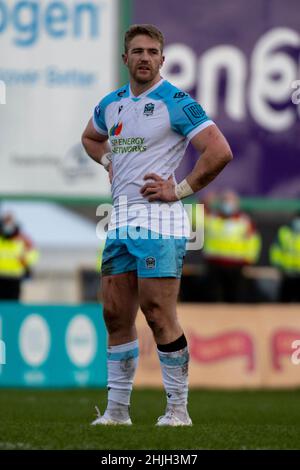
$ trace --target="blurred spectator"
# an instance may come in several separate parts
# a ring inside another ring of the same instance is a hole
[[[216,301],[233,302],[239,302],[244,300],[244,280],[242,272],[243,266],[256,263],[260,253],[261,245],[260,237],[255,228],[250,216],[240,210],[239,198],[234,192],[228,191],[221,195],[219,205],[218,211],[209,213],[205,218],[205,237],[204,241],[203,254],[206,261],[208,270],[209,286],[212,298]]]
[[[0,300],[18,300],[20,296],[20,289],[22,280],[30,276],[31,267],[37,262],[38,254],[31,241],[21,232],[20,228],[12,214],[6,213],[0,220]]]
[[[199,204],[203,205],[204,213],[204,218],[206,219],[211,216],[213,216],[217,213],[217,209],[219,200],[218,194],[214,191],[209,191],[204,194],[199,200],[197,204],[190,205],[186,205],[185,208],[188,214],[191,224],[193,231],[199,230],[203,227],[204,221],[203,216],[203,212],[200,208]]]
[[[270,258],[271,264],[279,268],[282,273],[282,279],[279,296],[279,301],[286,302],[300,301],[300,212],[295,215],[289,226],[284,225],[279,228],[276,242],[270,247]]]
[[[219,197],[217,193],[214,191],[208,191],[204,196],[201,201],[204,205],[204,207],[205,215],[216,214],[219,201]]]

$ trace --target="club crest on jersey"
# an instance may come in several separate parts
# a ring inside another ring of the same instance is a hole
[[[145,259],[146,267],[148,269],[154,269],[156,266],[156,261],[155,257],[150,256]]]
[[[110,132],[109,130],[109,135],[112,136],[117,136],[121,133],[122,129],[122,122],[118,122],[118,123],[111,127]]]
[[[147,103],[144,108],[144,110],[143,114],[147,116],[153,115],[154,110],[155,106],[153,103]]]

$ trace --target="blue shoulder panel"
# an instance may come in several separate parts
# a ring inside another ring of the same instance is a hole
[[[104,134],[108,134],[108,131],[105,120],[105,111],[108,105],[114,102],[120,101],[121,99],[129,96],[129,88],[128,84],[112,92],[104,97],[94,109],[93,120],[94,125],[95,129]]]
[[[186,136],[192,131],[205,122],[210,120],[201,106],[188,94],[179,89],[167,81],[164,81],[161,86],[148,95],[153,99],[162,100],[167,107],[170,116],[171,128],[176,132],[185,136]]]

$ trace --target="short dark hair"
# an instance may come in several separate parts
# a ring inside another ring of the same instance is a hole
[[[124,45],[124,49],[126,54],[128,51],[130,41],[136,36],[139,35],[146,35],[156,40],[160,43],[162,53],[164,46],[164,37],[161,31],[157,29],[154,25],[148,24],[136,24],[131,26],[125,34]]]

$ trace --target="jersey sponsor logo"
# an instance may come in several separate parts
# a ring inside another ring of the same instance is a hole
[[[150,256],[145,259],[146,267],[148,269],[154,269],[156,266],[156,261],[155,257]]]
[[[176,92],[174,96],[172,97],[175,99],[180,99],[184,98],[188,96],[188,94],[184,92]]]
[[[126,93],[126,89],[125,89],[123,90],[122,90],[116,94],[120,97],[124,97],[122,96]]]
[[[147,146],[145,144],[145,138],[141,137],[137,137],[119,138],[115,137],[110,139],[111,147],[112,152],[118,154],[130,153],[135,152],[144,152],[147,150]]]
[[[201,106],[197,103],[193,102],[183,107],[183,110],[186,115],[191,123],[194,125],[201,123],[201,121],[204,121],[206,116],[205,112]]]
[[[109,135],[112,136],[117,136],[121,133],[123,125],[122,122],[118,122],[118,123],[111,127],[110,132],[109,130]]]
[[[147,116],[153,115],[154,110],[155,106],[153,103],[147,103],[144,108],[144,110],[143,114]]]

